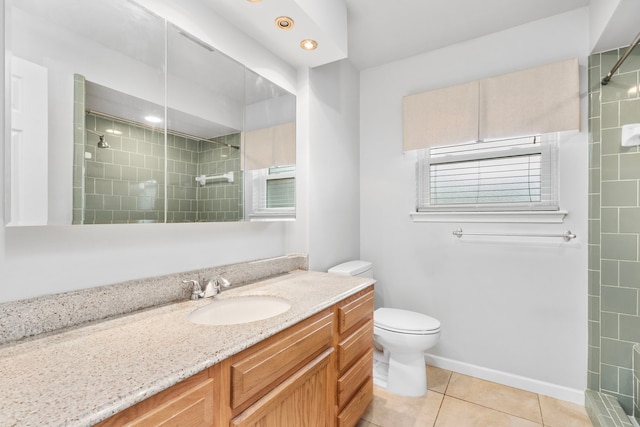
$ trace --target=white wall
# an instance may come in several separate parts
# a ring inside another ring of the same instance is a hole
[[[127,280],[280,255],[294,250],[306,252],[307,239],[297,237],[301,231],[285,223],[199,223],[195,224],[166,224],[71,226],[0,228],[0,302],[97,286]],[[145,3],[162,10],[156,11],[207,42],[249,66],[295,94],[298,84],[296,71],[196,1],[189,0],[179,2],[157,1]]]
[[[324,271],[339,263],[352,259],[359,259],[359,137],[358,121],[359,113],[359,73],[347,59],[311,69],[309,74],[310,96],[309,110],[310,124],[309,147],[309,183],[308,187],[309,217],[309,257],[310,269]]]
[[[511,224],[413,223],[408,214],[415,209],[415,153],[402,154],[402,125],[401,102],[402,96],[575,57],[580,61],[582,93],[586,93],[586,67],[589,50],[588,9],[575,11],[414,57],[362,71],[360,94],[361,258],[374,263],[378,303],[423,312],[442,321],[441,341],[431,352],[430,362],[443,367],[581,403],[587,372],[587,99],[582,99],[582,131],[562,143],[560,150],[560,207],[570,212],[562,225]],[[551,239],[454,238],[451,233],[459,226],[468,231],[489,231],[560,232],[570,228],[579,238],[570,243]]]

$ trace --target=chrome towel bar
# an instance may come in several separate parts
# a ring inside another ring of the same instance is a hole
[[[567,242],[578,237],[569,230],[568,230],[563,233],[559,234],[533,233],[474,233],[464,232],[460,227],[452,232],[453,235],[460,238],[464,235],[483,236],[495,236],[518,237],[561,237]]]

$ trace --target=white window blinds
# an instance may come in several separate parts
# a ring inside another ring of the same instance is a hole
[[[421,151],[418,162],[418,184],[417,211],[444,210],[496,210],[558,210],[556,175],[556,135],[541,136],[484,142],[475,142],[448,146],[434,147]]]

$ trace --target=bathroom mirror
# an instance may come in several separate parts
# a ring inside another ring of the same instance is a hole
[[[295,97],[205,43],[131,1],[69,0],[5,0],[6,63],[9,74],[6,126],[5,217],[8,226],[37,225],[223,221],[287,219],[295,217],[295,135],[283,134],[279,127],[285,124],[295,129]],[[254,172],[245,171],[245,137],[251,130],[249,155],[269,157],[259,165],[249,162],[249,166],[268,176],[260,182],[253,179]],[[265,141],[259,151],[257,141]]]

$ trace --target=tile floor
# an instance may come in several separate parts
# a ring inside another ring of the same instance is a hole
[[[374,399],[356,427],[593,427],[583,406],[567,402],[445,370],[427,366],[427,374],[429,391],[426,396],[416,398],[393,395],[378,387],[374,387]]]

